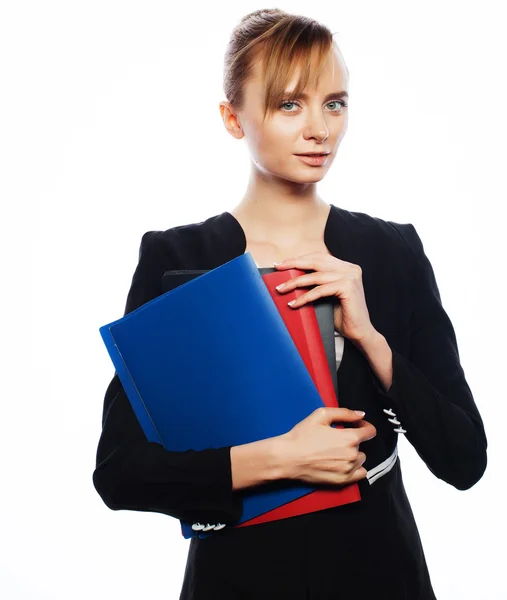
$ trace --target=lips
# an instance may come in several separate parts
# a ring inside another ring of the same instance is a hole
[[[302,162],[308,165],[313,166],[321,166],[327,164],[329,155],[327,153],[322,155],[296,155]]]
[[[311,156],[309,157],[316,156],[326,156],[330,153],[318,153],[320,154],[312,153],[306,153],[304,154],[295,154],[298,156]]]

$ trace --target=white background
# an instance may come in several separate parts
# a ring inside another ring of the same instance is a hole
[[[2,369],[0,537],[0,596],[9,600],[178,599],[189,541],[182,538],[178,520],[159,514],[108,510],[92,485],[104,393],[114,371],[98,328],[122,316],[143,232],[198,221],[234,207],[245,193],[250,161],[244,141],[233,139],[224,128],[217,105],[225,98],[221,87],[223,54],[231,31],[244,14],[269,5],[239,1],[231,4],[105,1],[4,2],[0,11],[0,118],[2,305]],[[398,441],[406,486],[419,529],[438,600],[505,599],[505,496],[502,481],[506,409],[505,238],[507,100],[505,78],[506,40],[500,2],[341,2],[326,3],[282,2],[273,6],[321,20],[334,32],[350,72],[349,129],[331,170],[317,188],[322,198],[341,207],[416,226],[434,268],[445,307],[455,327],[463,369],[487,428],[489,464],[485,476],[464,493],[435,478],[402,435]]]

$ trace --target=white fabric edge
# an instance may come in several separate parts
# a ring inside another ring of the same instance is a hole
[[[370,484],[374,483],[377,479],[381,477],[390,471],[394,466],[396,462],[398,455],[398,446],[396,445],[394,450],[391,456],[375,467],[367,471],[367,478]]]

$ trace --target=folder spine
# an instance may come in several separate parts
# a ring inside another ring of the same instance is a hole
[[[121,353],[115,341],[114,336],[109,326],[103,326],[99,330],[119,378],[130,401],[133,409],[146,437],[149,442],[156,442],[163,445],[154,423],[144,403],[137,387],[134,382]]]

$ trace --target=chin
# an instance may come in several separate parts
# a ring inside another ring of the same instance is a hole
[[[324,178],[325,172],[318,175],[313,175],[313,177],[311,173],[305,176],[297,175],[287,175],[282,178],[293,182],[302,184],[317,183]]]
[[[325,167],[309,167],[306,171],[302,170],[298,170],[294,175],[298,180],[303,181],[319,181],[323,179],[327,173],[329,167],[323,168]]]

